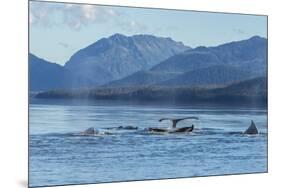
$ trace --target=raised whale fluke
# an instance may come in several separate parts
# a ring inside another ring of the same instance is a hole
[[[199,120],[199,118],[197,117],[191,116],[193,117],[188,117],[176,119],[168,118],[162,118],[158,121],[161,122],[164,120],[170,120],[172,123],[172,127],[175,128],[176,128],[177,123],[180,121],[188,119],[192,119]]]
[[[253,120],[252,119],[251,124],[248,128],[244,133],[244,134],[248,134],[253,135],[254,134],[258,134],[258,130]]]

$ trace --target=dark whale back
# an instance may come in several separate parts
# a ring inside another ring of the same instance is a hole
[[[82,134],[89,135],[98,133],[97,132],[97,130],[93,127],[91,127],[82,132]]]

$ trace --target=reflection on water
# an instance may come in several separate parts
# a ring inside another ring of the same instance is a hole
[[[127,105],[107,103],[89,104],[58,103],[54,104],[49,101],[41,101],[43,102],[30,104],[30,186],[72,184],[135,180],[201,176],[212,175],[240,173],[267,172],[267,111],[263,109],[248,108],[206,107],[171,106],[153,105]],[[145,131],[148,127],[170,127],[170,122],[158,122],[159,118],[168,117],[178,118],[176,117],[199,116],[200,122],[185,121],[181,122],[177,126],[186,126],[195,125],[195,132],[182,134],[151,134]],[[105,130],[110,131],[110,135],[82,136],[76,135],[89,127],[93,127],[101,131]],[[248,136],[241,134],[250,124],[253,118],[261,134],[254,136]],[[120,126],[132,126],[139,128],[136,130],[116,130],[106,129]]]

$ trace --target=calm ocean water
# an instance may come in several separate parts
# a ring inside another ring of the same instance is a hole
[[[244,173],[267,172],[267,110],[260,108],[249,108],[202,106],[176,106],[128,104],[84,102],[53,102],[40,100],[36,102],[31,102],[29,112],[30,129],[29,146],[29,166],[30,186],[38,186],[105,182],[186,177]],[[198,116],[200,121],[182,121],[178,126],[186,126],[195,125],[195,132],[180,134],[150,134],[145,129],[149,127],[167,127],[171,124],[167,122],[161,123],[157,121],[163,117],[184,117],[187,116]],[[250,120],[254,120],[261,134],[254,136],[248,136],[241,134],[250,124]],[[99,128],[100,134],[95,136],[80,136],[76,134],[90,127]],[[108,128],[128,125],[137,126],[139,130],[106,130]],[[110,135],[101,134],[108,131]]]

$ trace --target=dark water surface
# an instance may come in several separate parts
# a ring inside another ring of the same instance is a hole
[[[37,186],[71,184],[108,182],[117,181],[187,177],[227,174],[265,172],[267,171],[267,110],[260,108],[250,108],[202,106],[176,106],[128,104],[126,105],[107,102],[91,103],[80,102],[76,103],[69,102],[31,101],[29,112],[29,122],[30,136],[29,142],[30,186]],[[196,129],[192,133],[174,134],[152,134],[145,130],[149,127],[168,127],[170,122],[157,122],[161,117],[184,117],[186,116],[198,116],[201,121],[184,121],[178,124],[179,127],[194,124]],[[250,120],[254,120],[261,134],[254,136],[249,136],[241,134],[250,124]],[[83,136],[76,134],[90,127],[98,128],[100,134],[93,136]],[[124,130],[106,129],[120,126],[137,126],[138,130]],[[103,134],[107,132],[112,134]]]

